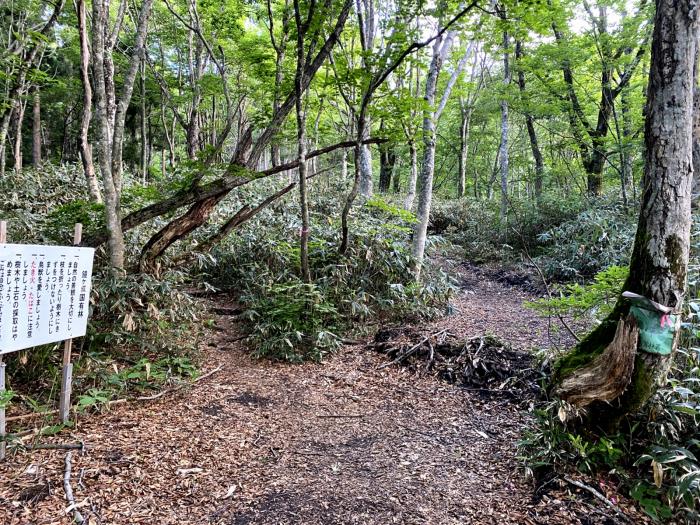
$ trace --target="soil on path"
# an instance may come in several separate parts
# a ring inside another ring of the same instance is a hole
[[[83,441],[86,450],[73,454],[73,491],[88,524],[509,524],[612,524],[617,522],[603,503],[564,488],[534,497],[531,483],[523,477],[516,455],[517,442],[528,416],[522,406],[497,397],[479,396],[431,377],[419,377],[399,367],[383,367],[386,357],[360,346],[346,347],[322,364],[288,365],[250,359],[228,317],[217,320],[223,329],[207,347],[205,370],[222,369],[185,390],[166,395],[154,401],[115,406],[106,414],[81,418],[76,429],[59,435],[62,442]],[[524,349],[548,344],[548,323],[523,310],[522,302],[532,295],[470,267],[461,267],[462,290],[455,301],[455,314],[434,323],[435,330],[445,326],[459,336],[469,337],[491,332]],[[0,524],[69,524],[62,485],[65,451],[39,451],[12,454],[0,467]]]

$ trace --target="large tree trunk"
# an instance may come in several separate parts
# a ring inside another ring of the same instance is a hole
[[[93,67],[95,82],[95,98],[97,131],[96,136],[96,147],[104,188],[105,217],[108,234],[108,249],[111,268],[118,274],[124,269],[124,240],[121,227],[120,204],[119,196],[112,173],[112,150],[111,137],[113,133],[110,123],[109,97],[106,85],[105,56],[105,43],[104,38],[108,17],[108,12],[103,3],[94,0],[93,5],[92,31]]]
[[[698,5],[688,1],[657,0],[651,59],[645,133],[645,160],[644,187],[637,233],[630,264],[630,274],[623,288],[680,312],[685,291],[690,243],[693,121],[693,67],[698,35]],[[664,381],[677,343],[677,330],[671,354],[663,355],[641,351],[636,337],[626,337],[634,323],[629,315],[630,304],[621,297],[612,313],[572,351],[555,365],[556,392],[565,399],[576,400],[585,399],[591,415],[590,424],[613,426],[625,415],[638,410]],[[611,395],[613,379],[623,377],[617,370],[609,371],[607,383],[599,377],[592,381],[590,373],[614,353],[619,354],[621,346],[626,362],[634,364],[628,380],[617,384],[618,396]]]

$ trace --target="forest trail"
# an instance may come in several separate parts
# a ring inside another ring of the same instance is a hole
[[[526,524],[615,523],[603,504],[587,496],[572,497],[564,487],[534,498],[531,483],[523,477],[516,455],[516,446],[527,417],[522,405],[499,396],[481,396],[429,376],[421,377],[397,366],[384,367],[387,357],[360,346],[346,347],[322,364],[289,365],[253,360],[239,340],[229,318],[219,317],[220,328],[206,347],[205,371],[222,368],[186,390],[171,393],[153,401],[114,406],[107,414],[82,417],[76,430],[59,435],[62,441],[84,441],[85,452],[73,454],[73,490],[87,523],[94,524],[427,524]],[[435,329],[447,327],[460,338],[492,332],[523,348],[547,344],[548,323],[521,306],[532,294],[508,283],[509,276],[500,276],[466,265],[459,268],[461,290],[455,302],[456,314],[432,323]],[[16,454],[0,466],[0,524],[69,524],[62,486],[65,451],[39,451]]]

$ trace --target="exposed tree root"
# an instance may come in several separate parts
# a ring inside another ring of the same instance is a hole
[[[635,321],[631,315],[626,318],[619,320],[614,338],[601,354],[597,355],[591,362],[584,366],[575,370],[561,381],[554,392],[557,396],[579,408],[585,407],[596,401],[609,402],[621,396],[629,384],[633,374],[638,336],[638,329]]]

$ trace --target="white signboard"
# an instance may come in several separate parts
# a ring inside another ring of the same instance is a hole
[[[6,244],[0,244],[0,354],[86,335],[94,248]]]

